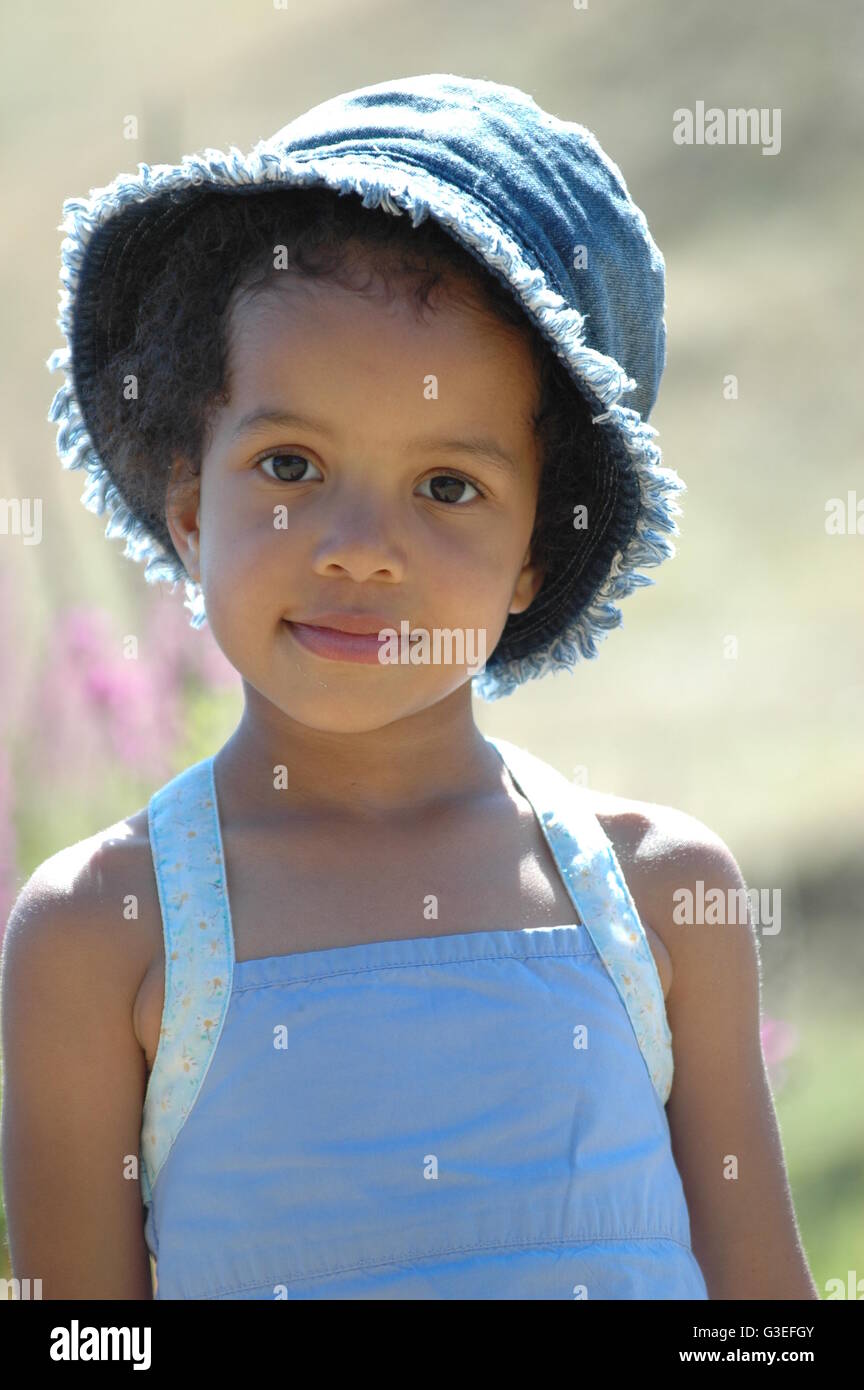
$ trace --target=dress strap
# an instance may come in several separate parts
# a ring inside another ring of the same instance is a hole
[[[149,1206],[156,1178],[193,1104],[216,1048],[229,1003],[234,970],[234,947],[213,771],[213,757],[208,757],[181,772],[152,796],[148,804],[148,829],[161,909],[165,960],[165,994],[159,1042],[143,1102],[140,1167],[143,1202]]]
[[[584,789],[569,781],[557,769],[506,740],[486,737],[498,751],[518,787],[531,804],[567,888],[624,1003],[656,1091],[665,1106],[671,1091],[673,1072],[672,1036],[668,1023],[662,986],[647,936],[612,845],[590,805]]]

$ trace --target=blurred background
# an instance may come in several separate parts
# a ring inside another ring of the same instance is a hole
[[[63,338],[57,325],[62,203],[145,163],[173,162],[204,146],[249,148],[306,108],[336,93],[396,76],[442,71],[514,83],[558,116],[588,125],[620,168],[667,261],[668,365],[652,420],[666,462],[688,483],[677,555],[622,604],[623,621],[589,662],[475,711],[483,732],[513,740],[602,791],[683,808],[720,834],[735,854],[749,888],[781,891],[782,931],[761,936],[764,1042],[802,1237],[817,1287],[864,1270],[862,944],[864,877],[864,469],[862,465],[861,72],[864,12],[850,0],[817,10],[811,3],[645,0],[419,3],[402,0],[316,0],[315,4],[235,0],[152,0],[145,9],[115,0],[49,0],[40,6],[4,6],[0,67],[0,163],[3,167],[0,528],[10,499],[42,499],[42,544],[0,529],[0,928],[31,871],[48,856],[144,806],[157,786],[225,741],[240,715],[240,683],[207,632],[189,628],[180,590],[155,589],[80,501],[84,473],[62,471],[47,410],[64,377],[44,365]],[[781,147],[675,144],[673,111],[706,107],[781,110]],[[845,533],[831,534],[825,520],[832,498],[853,514]],[[124,139],[124,118],[138,117],[139,139]],[[123,656],[127,635],[138,636],[138,660]],[[3,1243],[0,1276],[10,1273]]]

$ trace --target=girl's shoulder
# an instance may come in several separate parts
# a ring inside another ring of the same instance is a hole
[[[86,838],[59,850],[37,866],[17,894],[3,937],[3,960],[13,954],[29,969],[38,970],[39,961],[51,959],[75,976],[85,970],[96,988],[100,982],[134,996],[161,940],[161,920],[150,852],[146,807]]]
[[[698,895],[698,882],[722,884],[729,888],[743,887],[743,878],[732,853],[720,836],[697,818],[683,810],[663,804],[647,802],[588,789],[589,805],[610,841],[641,920],[646,929],[656,960],[665,951],[668,957],[668,977],[679,978],[679,994],[694,947],[694,934],[676,920],[676,911],[682,891]]]
[[[663,864],[673,860],[680,861],[682,855],[725,854],[731,858],[731,852],[717,833],[687,811],[666,804],[648,802],[589,788],[585,792],[591,809],[621,857],[635,868],[660,870]]]

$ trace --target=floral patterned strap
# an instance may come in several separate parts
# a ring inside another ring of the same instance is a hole
[[[150,1205],[153,1185],[173,1143],[193,1105],[216,1048],[227,1011],[233,977],[234,949],[211,757],[186,769],[152,796],[148,806],[148,827],[162,915],[165,960],[165,996],[159,1042],[144,1100],[141,1137],[140,1166],[144,1203]]]
[[[506,740],[486,738],[496,747],[517,785],[530,802],[573,901],[625,1005],[658,1096],[664,1106],[670,1095],[674,1070],[671,1033],[668,1023],[662,985],[646,934],[613,847],[588,802],[585,790],[569,781],[553,767]]]

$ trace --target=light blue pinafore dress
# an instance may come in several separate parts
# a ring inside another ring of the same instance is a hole
[[[157,1263],[158,1299],[703,1299],[709,1294],[691,1247],[687,1203],[671,1149],[665,1106],[673,1078],[671,1039],[657,967],[614,852],[582,789],[544,762],[504,740],[490,739],[534,810],[579,917],[573,925],[381,941],[236,962],[212,757],[192,765],[155,793],[148,804],[149,829],[163,921],[167,981],[161,1035],[144,1102],[140,1152],[146,1242]]]

